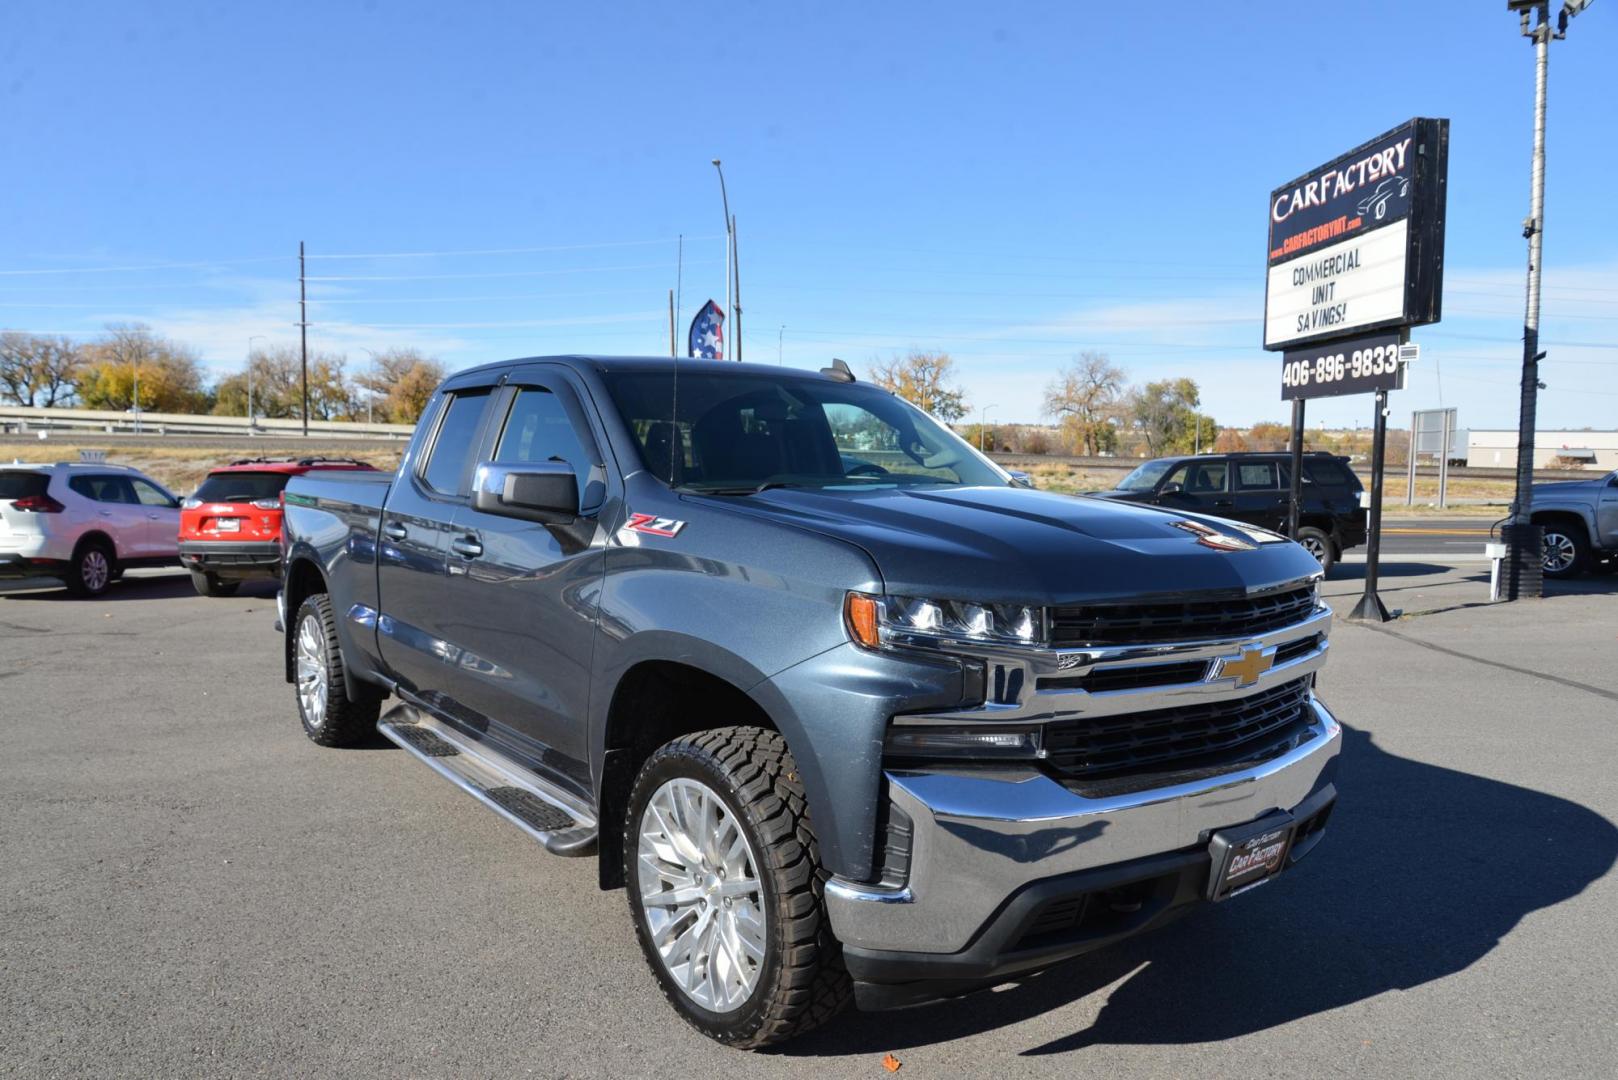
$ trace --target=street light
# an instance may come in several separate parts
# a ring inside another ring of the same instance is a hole
[[[367,424],[368,428],[372,425],[376,375],[376,352],[368,348],[360,347],[362,351],[366,351],[371,360],[370,378],[367,384]]]
[[[254,426],[252,369],[253,357],[252,347],[255,340],[267,340],[267,335],[251,335],[248,339],[247,374],[247,417],[249,421],[249,428],[250,434]]]
[[[1507,0],[1508,10],[1519,13],[1520,32],[1534,43],[1536,53],[1535,110],[1529,217],[1524,222],[1523,233],[1529,244],[1520,400],[1519,431],[1514,498],[1510,510],[1511,524],[1502,532],[1510,548],[1510,570],[1507,583],[1507,599],[1517,599],[1520,594],[1520,576],[1529,559],[1541,559],[1542,535],[1532,524],[1532,478],[1538,389],[1540,385],[1538,364],[1544,355],[1539,349],[1539,323],[1541,287],[1548,47],[1552,38],[1564,38],[1569,20],[1587,8],[1592,0],[1564,0],[1552,30],[1549,0]]]
[[[984,452],[985,422],[987,412],[992,409],[999,406],[996,404],[991,404],[980,407],[979,442],[980,453]]]
[[[726,250],[726,314],[729,319],[736,361],[740,362],[742,355],[739,314],[732,307],[732,275],[734,271],[734,221],[728,207],[728,195],[723,174],[721,159],[716,158],[711,160],[718,174],[721,190],[725,222]],[[739,293],[739,279],[735,290]]]

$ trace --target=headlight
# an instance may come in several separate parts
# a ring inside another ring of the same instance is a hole
[[[911,597],[877,596],[850,592],[844,605],[848,631],[855,642],[871,649],[909,644],[928,645],[951,641],[992,644],[1039,645],[1045,639],[1043,610],[1033,607]]]

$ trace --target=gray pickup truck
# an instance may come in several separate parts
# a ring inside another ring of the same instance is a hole
[[[1318,597],[1319,566],[1303,548],[1261,528],[1175,511],[1029,490],[923,412],[835,365],[818,373],[742,364],[566,357],[510,361],[455,374],[431,400],[395,475],[303,475],[285,489],[284,664],[308,737],[328,747],[384,735],[558,855],[597,857],[602,888],[625,887],[639,943],[666,997],[691,1025],[727,1045],[760,1048],[824,1022],[851,1001],[868,1010],[912,1004],[1014,980],[1270,881],[1318,845],[1333,804],[1341,728],[1314,693],[1332,615]]]
[[[1607,475],[1586,480],[1559,482],[1533,485],[1531,493],[1531,521],[1545,528],[1543,570],[1546,577],[1567,578],[1592,570],[1609,573],[1618,571],[1618,470]]]

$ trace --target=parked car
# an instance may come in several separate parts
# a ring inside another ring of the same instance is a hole
[[[192,496],[184,501],[178,530],[178,551],[198,593],[209,597],[232,596],[246,579],[280,577],[281,564],[282,491],[291,477],[316,469],[375,471],[369,463],[347,458],[242,458],[210,472]]]
[[[132,468],[98,463],[21,464],[0,465],[0,578],[58,577],[72,595],[79,597],[99,596],[130,567],[177,565],[177,531],[181,501],[154,480]]]
[[[668,1001],[694,1027],[729,1046],[763,1047],[825,1022],[851,1000],[868,1009],[912,1004],[1018,978],[1265,882],[1317,847],[1333,804],[1341,728],[1313,692],[1332,616],[1318,598],[1320,567],[1301,547],[1261,530],[1188,512],[1029,490],[923,411],[835,366],[816,374],[758,365],[570,357],[501,363],[455,374],[430,401],[396,475],[310,472],[285,489],[287,572],[279,599],[286,671],[308,737],[338,747],[380,732],[560,856],[596,856],[601,887],[623,887],[643,952]]]
[[[1543,574],[1549,578],[1569,578],[1592,569],[1609,573],[1618,571],[1618,471],[1586,480],[1533,484],[1531,495],[1531,522],[1545,527]]]
[[[1289,453],[1242,453],[1157,458],[1139,465],[1113,489],[1091,493],[1097,496],[1213,515],[1285,533],[1290,507],[1291,463]],[[1367,510],[1361,504],[1362,484],[1345,459],[1319,451],[1304,454],[1302,491],[1297,541],[1315,557],[1324,571],[1329,571],[1345,551],[1366,542]]]

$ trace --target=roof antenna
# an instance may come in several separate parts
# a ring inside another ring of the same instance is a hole
[[[845,382],[855,382],[856,378],[846,362],[839,358],[833,358],[831,366],[821,368],[820,373],[834,380]]]

